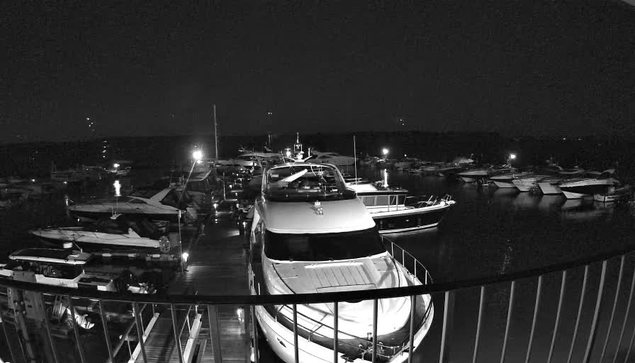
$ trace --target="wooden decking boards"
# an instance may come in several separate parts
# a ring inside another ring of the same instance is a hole
[[[179,273],[168,287],[168,295],[196,294],[201,295],[248,295],[247,262],[245,253],[246,237],[238,235],[237,229],[221,229],[213,225],[207,225],[207,231],[190,244],[188,265],[185,271]],[[249,310],[243,311],[239,306],[221,305],[217,307],[220,336],[220,353],[223,362],[248,362],[250,355],[249,325],[245,322],[249,320]],[[160,317],[145,343],[146,355],[149,363],[160,362],[179,362],[177,351],[174,341],[170,311],[168,308]],[[209,325],[209,318],[206,306],[199,306],[198,311],[202,313],[202,325],[196,346],[199,348],[199,354],[195,356],[195,361],[207,363],[215,362],[214,346]],[[188,335],[186,331],[181,338],[181,345],[184,350]],[[177,326],[181,326],[183,320],[180,313]],[[144,361],[141,354],[136,362]]]

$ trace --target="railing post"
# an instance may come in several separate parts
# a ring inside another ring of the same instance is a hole
[[[560,318],[566,287],[567,270],[562,270],[562,277],[561,281],[559,298],[556,315],[556,318],[553,331],[551,343],[547,360],[547,363],[550,363],[552,358],[556,339],[560,321]]]
[[[222,363],[220,332],[218,316],[218,306],[214,305],[207,304],[207,309],[211,339],[214,358],[214,363]]]
[[[454,291],[445,291],[444,307],[443,322],[442,328],[441,343],[439,363],[449,363],[449,348],[448,336],[452,335],[453,319],[453,315],[455,295]]]
[[[507,318],[505,331],[502,350],[500,359],[500,363],[504,363],[509,333],[510,328],[514,302],[516,281],[514,279],[511,283],[511,286],[508,307]]]
[[[603,347],[600,358],[600,362],[602,362],[604,358],[608,344],[609,339],[611,334],[613,321],[615,316],[616,309],[622,282],[625,260],[626,255],[621,255],[620,266],[617,285],[615,295],[614,301],[609,321],[609,325],[607,329],[607,332]]]
[[[527,351],[525,361],[525,363],[529,363],[533,341],[537,319],[538,314],[540,305],[540,298],[542,290],[543,276],[541,274],[538,278],[536,294],[531,328]]]
[[[142,355],[144,363],[148,363],[145,347],[145,343],[143,339],[143,329],[142,331],[140,316],[141,312],[139,308],[138,302],[134,302],[133,305],[133,310],[135,314],[135,319],[137,330],[138,339],[139,339],[140,348]]]
[[[334,319],[333,332],[334,336],[333,341],[333,350],[334,352],[333,363],[337,363],[338,361],[338,332],[339,326],[338,322],[339,318],[339,305],[337,301],[335,301],[333,307]]]
[[[373,325],[372,330],[373,328],[372,335],[372,363],[376,363],[377,353],[377,337],[378,315],[378,299],[374,299],[373,302]]]
[[[599,290],[598,291],[594,313],[592,323],[583,361],[583,363],[588,363],[590,360],[591,353],[593,346],[597,333],[597,324],[601,307],[601,303],[602,299],[605,282],[607,265],[608,260],[604,260],[602,264],[602,268],[601,273]]]
[[[175,304],[171,303],[173,304],[170,304],[171,313],[171,317],[173,333],[175,341],[175,344],[177,348],[177,352],[179,359],[179,363],[184,363],[183,360],[183,354],[181,345],[180,338],[177,327],[177,316]]]
[[[254,361],[255,363],[259,363],[259,356],[258,335],[258,330],[257,325],[256,310],[254,305],[251,305],[250,308],[252,327],[253,341],[254,357]]]
[[[69,294],[65,296],[67,297],[69,302],[69,306],[71,314],[70,318],[71,320],[77,347],[79,354],[81,363],[85,363],[86,362],[84,353],[81,342],[80,341],[80,337],[79,332],[77,328],[77,322],[75,319],[76,314],[72,300],[72,298]]]
[[[104,300],[100,299],[98,300],[100,312],[100,317],[102,322],[102,326],[107,349],[108,351],[110,362],[114,362],[113,350],[112,349],[112,344],[110,340],[110,336],[108,328],[108,325],[105,317],[103,301]]]
[[[624,315],[624,319],[622,327],[620,333],[616,349],[619,351],[621,344],[625,331],[626,326],[630,312],[633,295],[635,288],[635,270],[634,270],[631,283],[628,301],[626,306],[626,310]],[[618,354],[615,354],[612,363],[615,363],[617,359]],[[628,353],[630,353],[630,347],[626,357],[628,358]]]
[[[294,345],[294,362],[296,363],[300,363],[299,356],[298,336],[298,332],[297,311],[297,304],[293,304],[293,323]]]
[[[411,295],[410,298],[411,307],[410,311],[409,328],[409,346],[408,363],[412,363],[412,356],[414,352],[414,318],[416,307],[416,295]]]
[[[589,269],[589,265],[586,265],[585,267],[582,287],[580,295],[580,300],[574,330],[571,345],[568,356],[567,363],[570,363],[572,358],[574,348],[577,336],[580,321],[584,302],[587,284]]]
[[[0,306],[0,325],[2,325],[3,332],[5,336],[6,342],[9,349],[10,355],[13,362],[18,362],[18,361],[15,354],[13,350],[13,348],[9,339],[9,336],[6,329],[6,322],[3,320],[4,312],[1,305]]]
[[[479,308],[477,320],[477,325],[475,339],[473,355],[472,362],[476,363],[478,354],[480,336],[483,316],[485,301],[485,285],[481,285],[480,289]]]

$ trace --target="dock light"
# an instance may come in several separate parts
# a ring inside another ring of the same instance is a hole
[[[114,163],[113,166],[115,169],[119,168],[120,166],[120,164],[118,163]]]
[[[187,263],[187,261],[189,257],[189,253],[187,252],[183,252],[182,255],[182,259],[184,263]]]
[[[35,182],[37,180],[35,179],[31,179],[31,182]]]
[[[511,160],[515,160],[517,156],[515,153],[511,153],[509,156],[510,161]]]
[[[193,159],[198,162],[198,161],[202,160],[203,156],[203,154],[201,150],[195,150],[194,152],[193,150],[192,157]]]
[[[113,184],[113,185],[115,189],[115,197],[120,197],[121,195],[120,190],[121,192],[121,185],[119,181],[120,180],[115,180]]]
[[[387,148],[383,148],[382,151],[382,155],[383,153],[384,157],[388,157],[387,156],[389,153],[389,149]]]

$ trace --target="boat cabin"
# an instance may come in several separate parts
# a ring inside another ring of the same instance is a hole
[[[315,200],[327,200],[352,199],[356,197],[354,192],[346,188],[345,182],[340,172],[334,165],[324,164],[300,163],[290,163],[270,168],[265,174],[262,186],[263,197],[270,200],[293,202]]]
[[[43,284],[75,288],[92,288],[102,291],[117,291],[115,282],[110,275],[88,275],[84,273],[84,267],[90,260],[92,256],[90,254],[67,249],[35,248],[27,248],[13,253],[9,257],[10,261],[4,265],[0,265],[0,277],[11,278]]]

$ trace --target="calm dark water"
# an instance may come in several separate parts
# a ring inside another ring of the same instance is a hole
[[[423,177],[390,171],[389,184],[405,186],[414,194],[452,195],[457,203],[448,213],[439,228],[422,232],[387,236],[416,256],[430,271],[436,283],[501,274],[568,261],[635,244],[634,212],[628,205],[607,205],[590,201],[567,201],[561,196],[544,196],[487,187],[482,188],[437,177]],[[0,257],[18,248],[37,245],[37,241],[26,233],[28,229],[42,226],[72,223],[65,214],[64,196],[80,201],[87,198],[115,194],[111,185],[106,183],[88,188],[71,188],[52,195],[30,200],[18,207],[0,211]],[[499,361],[507,316],[510,288],[509,283],[488,287],[485,294],[485,309],[480,342],[479,362]],[[462,362],[471,361],[478,310],[479,288],[460,290],[456,295],[450,349],[451,361]],[[506,357],[509,362],[524,361],[533,311],[536,286],[536,279],[528,279],[517,284]],[[545,276],[540,312],[532,352],[532,361],[546,361],[553,333],[561,279],[560,274]],[[583,269],[576,269],[568,274],[561,322],[555,342],[552,362],[566,362],[581,295]],[[635,317],[624,317],[626,303],[634,272],[634,259],[628,256],[617,301],[616,321],[613,325],[606,356],[612,358],[620,350],[622,362],[635,325]],[[581,321],[572,361],[581,361],[588,336],[600,277],[600,265],[590,267]],[[593,357],[598,358],[608,329],[609,317],[617,288],[619,260],[609,263],[598,332]],[[444,301],[443,295],[434,295],[435,317],[432,329],[415,355],[417,362],[438,360]],[[121,180],[126,190],[161,173],[147,171]],[[375,179],[382,178],[378,170],[359,170],[360,175]],[[616,344],[623,321],[627,322],[627,331],[619,349]]]

